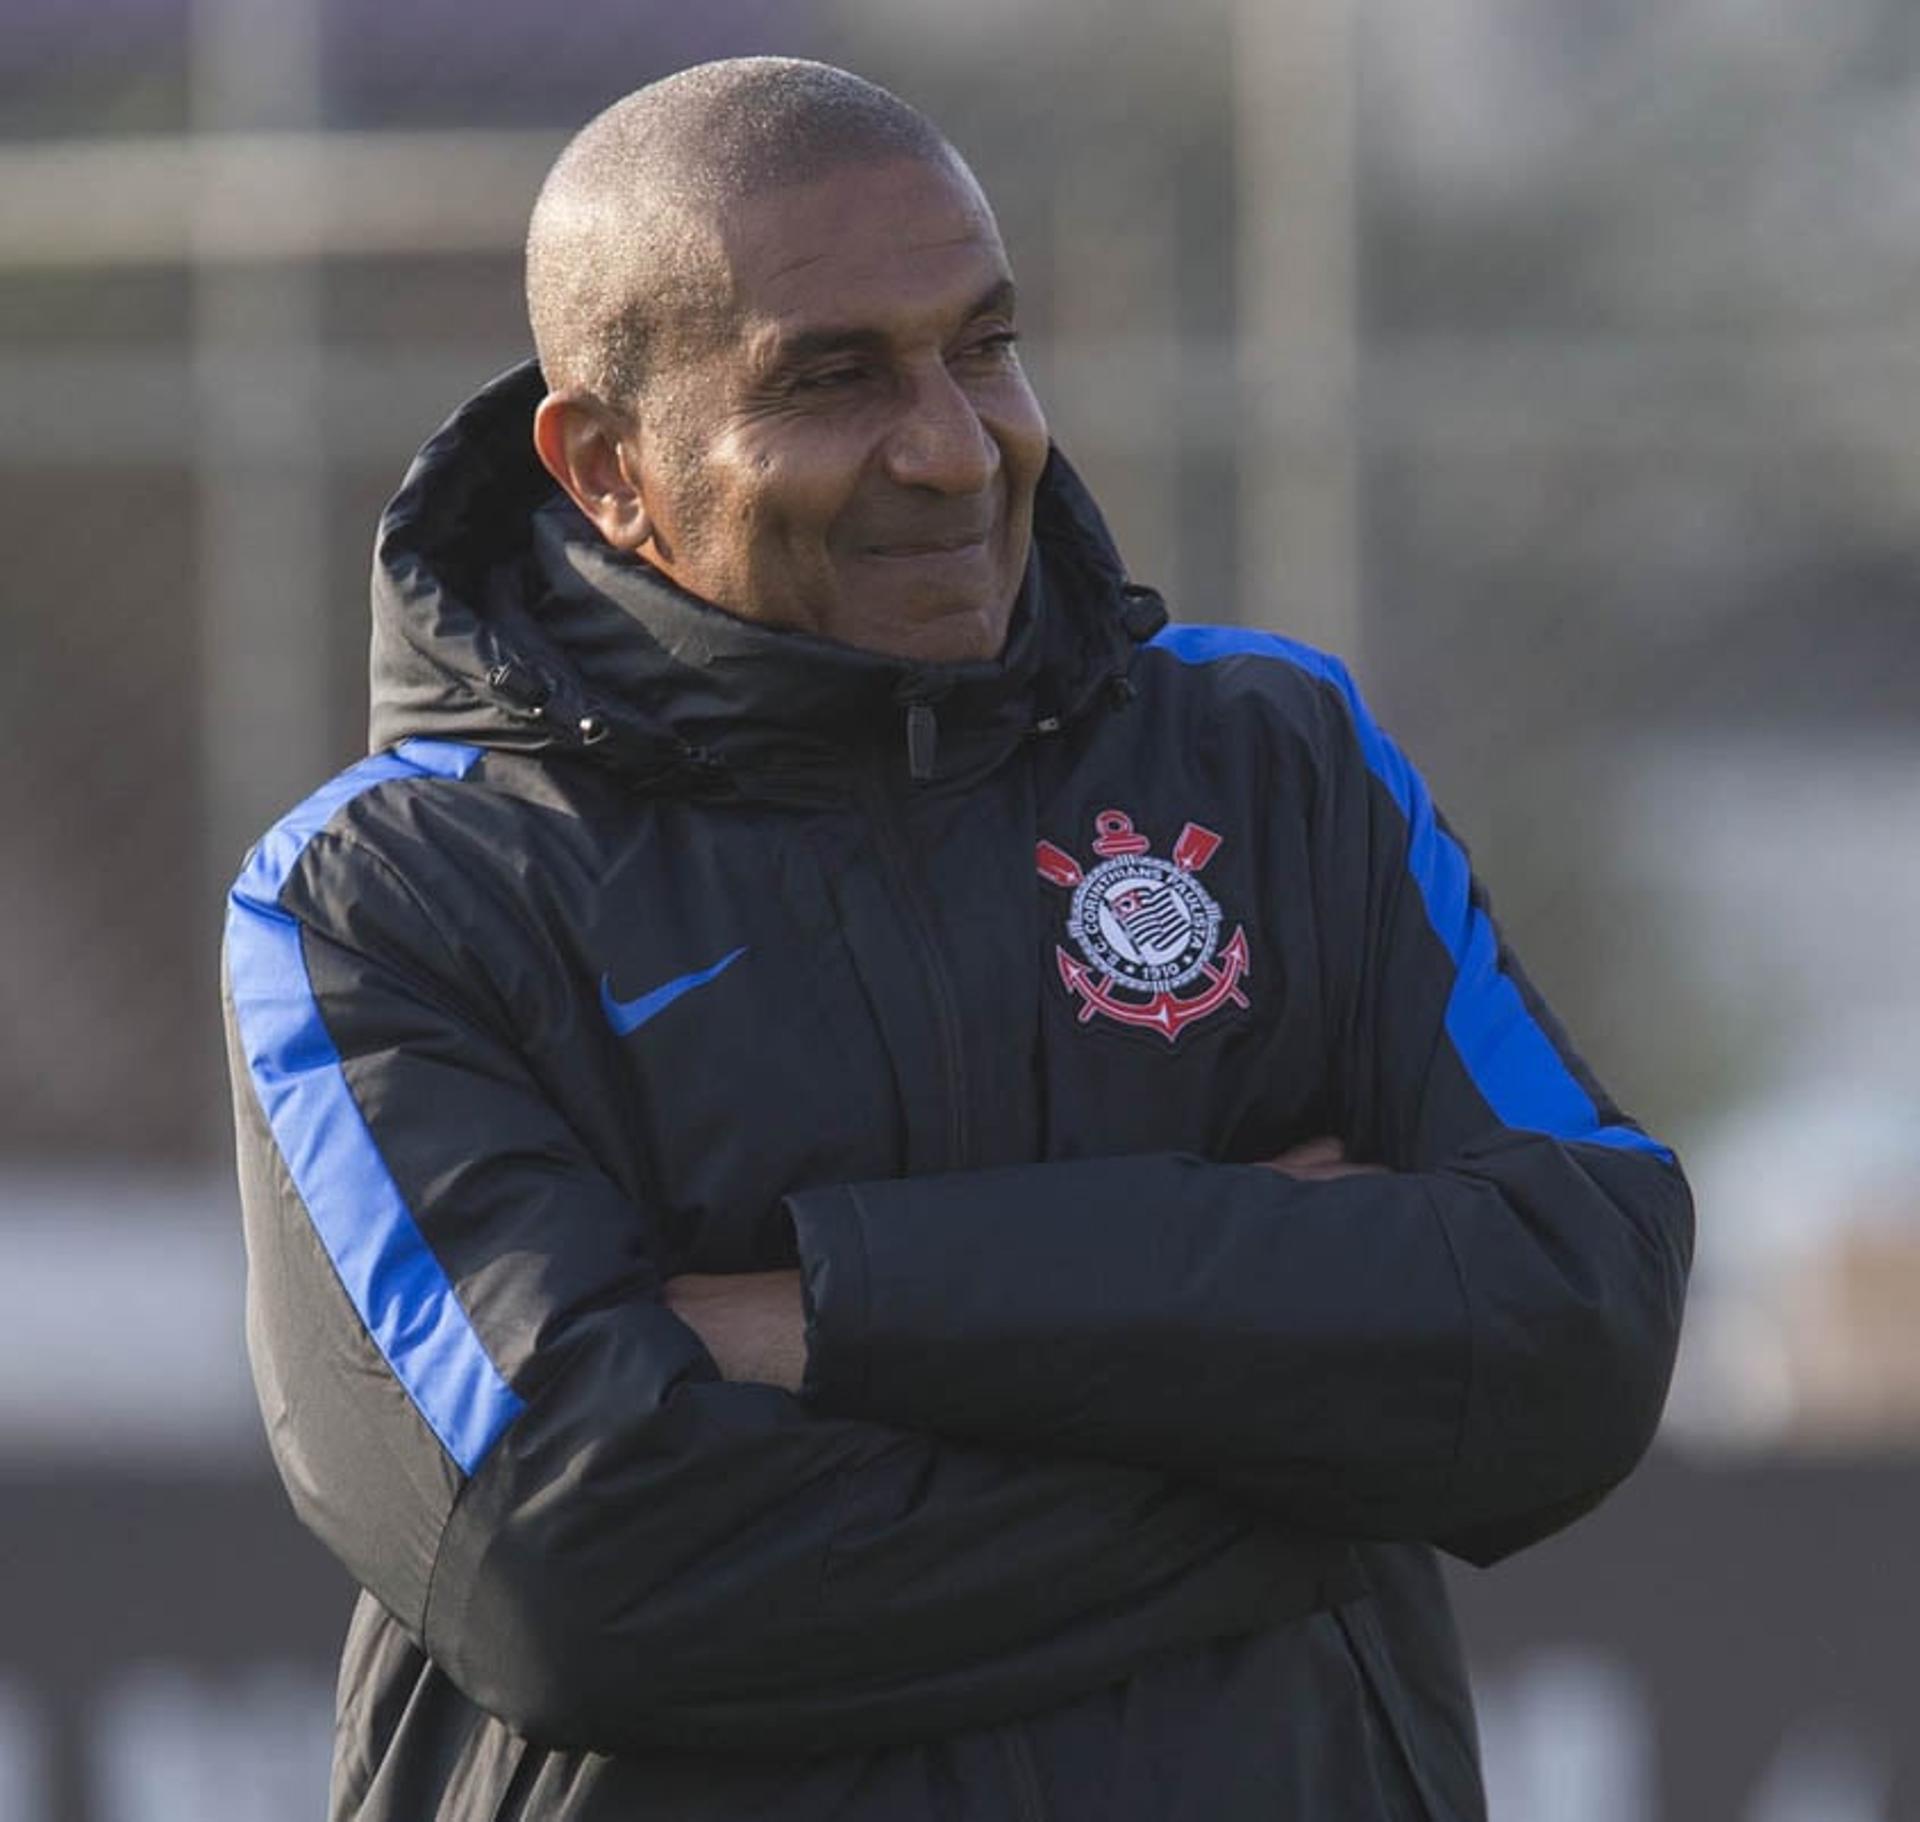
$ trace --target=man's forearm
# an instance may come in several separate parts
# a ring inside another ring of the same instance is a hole
[[[1307,1171],[1219,1165],[1180,1155],[1095,1159],[813,1191],[789,1198],[812,1291],[806,1394],[817,1408],[1066,1456],[1100,1456],[1218,1485],[1254,1499],[1282,1519],[1352,1536],[1509,1538],[1611,1485],[1643,1450],[1659,1410],[1676,1336],[1687,1194],[1676,1172],[1653,1158],[1516,1133],[1484,1142],[1456,1168],[1408,1174],[1361,1171],[1325,1155]]]
[[[665,1304],[699,1336],[725,1380],[769,1384],[794,1393],[802,1388],[807,1356],[802,1280],[797,1270],[738,1274],[683,1274],[667,1281]],[[1324,1137],[1302,1143],[1266,1161],[1266,1167],[1302,1181],[1330,1181],[1349,1176],[1380,1173],[1382,1167],[1350,1161],[1340,1139]]]
[[[694,1331],[727,1381],[768,1384],[793,1393],[800,1389],[806,1360],[805,1324],[800,1274],[795,1270],[737,1274],[684,1274],[668,1280],[663,1296],[668,1308]]]

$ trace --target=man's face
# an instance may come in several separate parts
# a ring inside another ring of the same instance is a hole
[[[924,662],[988,658],[1000,652],[1029,552],[1034,492],[1047,454],[1047,427],[1015,353],[1012,281],[994,220],[975,186],[945,165],[906,159],[841,168],[812,183],[760,193],[732,211],[722,230],[732,284],[733,332],[665,378],[640,411],[639,477],[650,533],[640,552],[691,593],[741,616]]]

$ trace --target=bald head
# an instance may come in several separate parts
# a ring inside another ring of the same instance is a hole
[[[794,59],[755,57],[705,64],[653,83],[609,107],[575,135],[546,178],[531,219],[526,270],[529,312],[540,364],[553,391],[580,393],[622,411],[634,405],[657,370],[693,344],[727,333],[728,274],[720,227],[730,207],[767,189],[810,182],[846,165],[909,158],[966,168],[930,120],[885,89],[831,66]]]

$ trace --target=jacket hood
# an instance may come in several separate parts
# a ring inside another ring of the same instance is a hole
[[[946,775],[1003,751],[1011,741],[1070,721],[1125,685],[1133,648],[1166,621],[1158,594],[1130,583],[1098,508],[1059,450],[1052,451],[1035,502],[1034,547],[1004,652],[993,661],[928,666],[746,621],[686,594],[649,565],[610,549],[542,468],[532,447],[531,420],[546,383],[533,361],[506,372],[457,411],[419,452],[380,523],[374,556],[371,743],[376,750],[417,735],[500,748],[581,752],[638,780],[707,786],[844,765],[849,752],[902,741],[916,776]]]

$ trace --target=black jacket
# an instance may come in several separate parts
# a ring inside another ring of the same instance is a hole
[[[926,669],[720,615],[600,545],[530,456],[537,373],[522,368],[473,400],[424,450],[383,522],[376,566],[374,752],[262,840],[231,900],[228,983],[250,1271],[249,1338],[269,1437],[297,1510],[365,1588],[344,1661],[333,1814],[343,1818],[1469,1818],[1481,1813],[1470,1710],[1431,1544],[1486,1562],[1569,1522],[1632,1467],[1657,1421],[1678,1329],[1691,1219],[1679,1170],[1595,1085],[1496,937],[1460,849],[1335,662],[1268,635],[1179,626],[1125,579],[1093,506],[1057,456],[1041,488],[1034,561],[1000,662]],[[727,1382],[658,1295],[665,1277],[800,1264],[810,1299],[805,1395]],[[1299,1183],[1255,1163],[1322,1132],[1394,1173]]]

